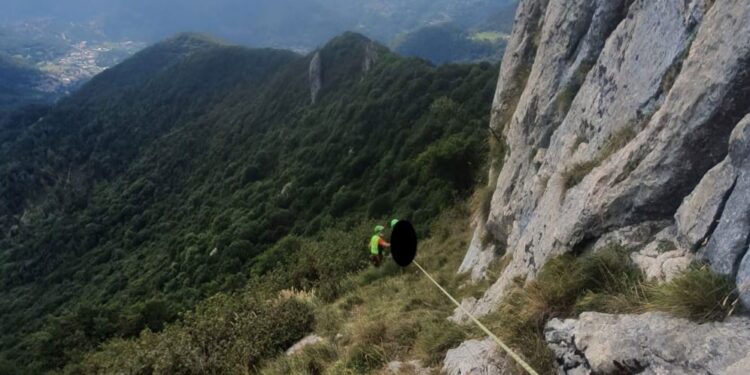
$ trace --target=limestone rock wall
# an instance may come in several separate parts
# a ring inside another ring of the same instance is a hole
[[[492,115],[491,127],[505,139],[506,151],[501,170],[490,171],[494,189],[487,217],[477,216],[476,233],[459,272],[471,272],[475,279],[483,277],[486,267],[499,253],[511,258],[509,265],[480,300],[464,302],[478,315],[489,313],[501,301],[512,280],[519,277],[531,280],[550,257],[588,248],[604,238],[617,238],[616,233],[648,223],[659,223],[653,232],[665,231],[681,256],[699,255],[720,272],[736,276],[739,283],[750,283],[750,258],[746,258],[750,228],[750,166],[746,115],[750,112],[750,2],[742,0],[522,0],[502,65]],[[750,294],[742,300],[750,304]]]
[[[311,103],[314,104],[317,102],[318,96],[322,87],[323,83],[322,78],[322,62],[321,55],[318,50],[313,56],[310,63],[309,70],[309,82],[311,94]]]

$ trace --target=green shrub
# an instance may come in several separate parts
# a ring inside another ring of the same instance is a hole
[[[0,359],[0,373],[3,374],[12,375],[21,374],[21,371],[12,363],[11,362],[4,359]]]
[[[421,172],[421,180],[426,181],[434,180],[436,176],[448,182],[453,190],[464,192],[473,187],[476,182],[475,168],[471,165],[478,165],[482,163],[481,153],[476,153],[480,146],[471,139],[467,139],[464,135],[459,134],[442,139],[427,147],[427,149],[417,157],[416,164]]]
[[[161,373],[201,374],[206,373],[248,373],[258,367],[261,361],[287,348],[312,330],[314,319],[312,307],[294,298],[262,301],[250,295],[240,296],[217,295],[200,304],[194,312],[186,314],[182,322],[170,325],[161,333],[155,334],[148,330],[143,332],[137,340],[112,340],[83,360],[80,366],[71,366],[67,372],[75,372],[76,367],[87,369],[85,373],[125,372],[138,374]]]

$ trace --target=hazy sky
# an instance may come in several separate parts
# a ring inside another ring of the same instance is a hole
[[[431,22],[454,21],[464,26],[481,23],[493,12],[500,9],[513,0],[0,0],[0,23],[11,23],[37,18],[48,18],[61,23],[93,23],[112,38],[128,38],[151,41],[182,31],[207,32],[239,43],[292,47],[296,45],[310,47],[346,30],[354,30],[383,41]]]

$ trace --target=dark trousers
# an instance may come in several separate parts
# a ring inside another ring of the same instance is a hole
[[[383,256],[382,252],[376,255],[372,254],[371,253],[370,259],[374,267],[379,267],[382,262],[383,258]]]

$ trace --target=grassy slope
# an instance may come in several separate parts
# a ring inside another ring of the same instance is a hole
[[[534,281],[524,284],[521,279],[494,312],[480,319],[507,344],[515,350],[541,374],[553,374],[557,371],[552,353],[544,340],[544,326],[551,318],[573,318],[585,310],[616,314],[660,311],[699,322],[720,321],[734,313],[736,294],[731,280],[711,273],[706,267],[693,267],[669,282],[659,283],[645,280],[643,274],[630,263],[628,255],[631,250],[614,246],[580,256],[564,255],[548,262]],[[266,365],[260,373],[268,375],[278,375],[290,373],[331,374],[379,373],[388,361],[417,359],[438,373],[447,350],[470,338],[485,338],[484,334],[472,325],[458,326],[445,319],[453,313],[454,306],[422,273],[413,267],[402,270],[390,264],[382,269],[368,269],[347,279],[353,288],[331,304],[315,300],[317,322],[314,332],[328,340],[293,356],[281,356]],[[453,295],[459,298],[471,296],[478,297],[488,286],[487,282],[471,285],[464,277],[455,273],[470,238],[469,209],[459,206],[444,213],[434,227],[431,237],[421,243],[418,261]],[[489,280],[496,280],[506,263],[500,258],[489,270]],[[525,373],[519,366],[510,370],[519,374]]]
[[[281,356],[266,365],[259,373],[269,375],[292,373],[349,374],[380,373],[387,362],[418,360],[435,373],[439,373],[445,353],[467,339],[485,337],[479,329],[470,325],[458,325],[446,320],[456,308],[414,265],[402,270],[390,261],[381,269],[370,268],[348,277],[347,282],[353,287],[332,303],[317,302],[315,333],[325,338],[326,342],[312,347],[295,356]],[[463,203],[445,211],[433,226],[430,237],[421,241],[417,261],[456,298],[479,297],[488,286],[487,282],[476,284],[469,283],[466,275],[457,275],[456,272],[471,238],[470,209]],[[487,271],[491,279],[497,278],[504,264],[498,261]],[[403,373],[411,373],[407,367]]]

